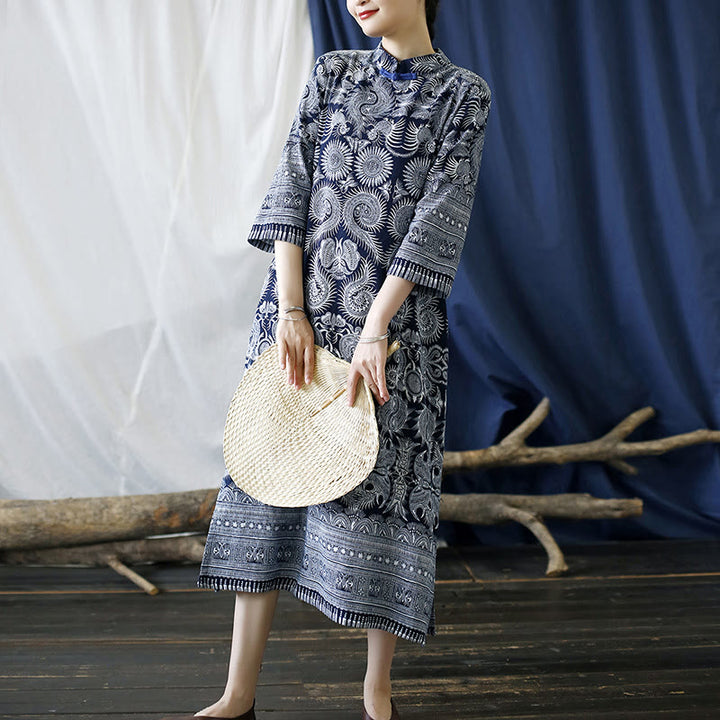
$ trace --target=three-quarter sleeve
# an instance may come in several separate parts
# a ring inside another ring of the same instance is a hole
[[[441,144],[425,179],[424,188],[407,231],[389,265],[387,274],[404,278],[429,288],[433,294],[447,298],[452,287],[467,233],[481,161],[485,132],[491,101],[490,89],[483,80],[478,83],[470,83],[456,104]]]
[[[309,202],[313,179],[313,166],[323,88],[325,79],[321,55],[316,61],[305,87],[278,164],[267,193],[256,216],[248,237],[249,243],[265,251],[274,252],[274,240],[286,241],[302,246],[304,242]]]

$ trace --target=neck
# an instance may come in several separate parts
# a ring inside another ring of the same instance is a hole
[[[409,28],[405,32],[382,36],[382,44],[383,48],[398,60],[401,60],[433,53],[434,51],[426,25],[423,23],[422,27],[414,28]]]

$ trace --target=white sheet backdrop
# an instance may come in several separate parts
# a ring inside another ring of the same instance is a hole
[[[315,55],[305,0],[4,0],[0,10],[0,497],[49,498],[131,494],[211,487],[219,483],[224,469],[221,446],[225,413],[242,371],[252,313],[270,256],[251,247],[244,239],[269,183]]]

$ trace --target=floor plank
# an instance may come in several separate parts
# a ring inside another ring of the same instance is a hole
[[[462,719],[549,720],[588,718],[592,720],[709,720],[718,717],[720,674],[720,542],[680,540],[597,544],[564,548],[570,571],[560,578],[544,577],[546,558],[536,546],[444,548],[439,551],[436,601],[438,632],[424,648],[399,640],[393,666],[393,690],[404,720]],[[6,719],[157,720],[167,714],[194,712],[217,699],[225,684],[234,594],[197,589],[197,565],[151,565],[134,567],[163,591],[151,598],[108,569],[0,566],[0,718]],[[315,609],[282,592],[263,664],[257,696],[258,720],[359,720],[366,647],[365,631],[338,626]]]

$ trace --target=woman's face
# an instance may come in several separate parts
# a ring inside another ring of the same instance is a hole
[[[365,35],[372,37],[391,36],[401,30],[415,26],[419,22],[424,22],[424,0],[345,0],[348,11],[359,24]]]

